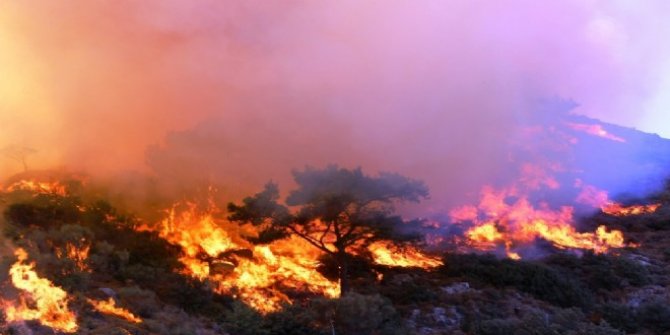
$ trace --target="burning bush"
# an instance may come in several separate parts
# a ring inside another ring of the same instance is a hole
[[[155,291],[163,301],[172,303],[192,311],[212,310],[212,295],[210,289],[200,282],[179,274],[182,264],[177,260],[181,249],[160,238],[156,233],[135,231],[137,220],[131,217],[120,215],[109,203],[94,199],[86,202],[79,194],[60,194],[38,194],[34,196],[21,195],[16,200],[21,202],[9,204],[4,213],[8,225],[4,233],[18,245],[24,247],[34,254],[37,268],[53,280],[56,284],[69,290],[87,291],[91,280],[130,282]]]
[[[6,236],[26,250],[37,274],[67,294],[67,301],[82,331],[152,332],[157,333],[208,333],[188,312],[212,324],[210,335],[227,331],[232,334],[349,334],[404,334],[428,326],[444,332],[460,329],[473,334],[493,334],[534,330],[539,333],[618,334],[610,325],[624,331],[668,331],[663,320],[667,311],[658,300],[645,301],[632,309],[622,298],[648,284],[658,284],[665,274],[654,261],[648,261],[633,248],[616,249],[616,253],[599,253],[604,250],[553,249],[553,254],[531,261],[517,261],[486,255],[445,254],[442,260],[419,251],[415,235],[404,229],[415,226],[393,215],[393,201],[414,193],[404,200],[422,199],[420,183],[395,175],[369,177],[359,171],[331,167],[321,170],[308,169],[295,173],[300,182],[285,204],[278,203],[278,190],[271,184],[265,191],[244,200],[241,205],[231,205],[231,223],[214,203],[180,201],[161,214],[165,216],[155,224],[119,212],[107,201],[71,193],[13,191],[4,212]],[[657,222],[667,222],[666,203],[660,202],[654,212],[626,215],[600,214],[584,223],[600,225],[615,222],[627,223],[657,215]],[[13,259],[3,259],[3,299],[17,304],[17,294],[7,275]],[[356,292],[334,300],[341,278],[342,249],[349,282]],[[456,294],[444,288],[456,279],[471,282],[471,289]],[[355,187],[356,182],[374,186],[372,194]],[[109,286],[106,297],[96,293],[102,285]],[[335,246],[351,230],[351,241]],[[115,325],[95,328],[104,321]],[[448,320],[439,311],[450,310]],[[371,202],[369,209],[360,199]],[[576,320],[572,326],[565,320]]]
[[[374,242],[382,240],[394,240],[399,241],[415,239],[419,236],[403,231],[404,222],[397,216],[393,216],[393,201],[417,201],[428,196],[428,190],[422,182],[394,174],[381,174],[375,177],[365,175],[360,169],[350,170],[332,166],[323,169],[306,168],[302,171],[296,170],[292,172],[298,188],[290,193],[285,205],[279,204],[279,190],[275,184],[269,183],[262,192],[244,199],[242,205],[229,204],[230,219],[244,223],[249,223],[261,227],[260,236],[271,236],[275,239],[293,235],[301,238],[320,251],[331,256],[337,264],[341,294],[350,291],[349,278],[349,259],[351,254],[360,254]]]

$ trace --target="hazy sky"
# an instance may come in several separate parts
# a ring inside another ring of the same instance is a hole
[[[178,1],[174,0],[112,1],[90,0],[83,1],[9,0],[0,2],[0,148],[10,145],[27,146],[40,150],[28,160],[32,168],[43,168],[60,165],[95,171],[113,172],[125,169],[163,169],[175,174],[195,172],[201,165],[210,174],[223,169],[238,181],[285,176],[290,168],[330,162],[401,172],[447,185],[461,179],[464,171],[489,170],[498,153],[490,133],[509,132],[534,100],[549,97],[571,98],[581,104],[576,112],[670,137],[670,44],[666,43],[670,32],[670,1],[634,0],[363,1]],[[22,169],[15,161],[0,160],[0,171],[5,175]],[[160,158],[160,151],[174,149],[178,158]],[[445,178],[430,177],[441,170]]]

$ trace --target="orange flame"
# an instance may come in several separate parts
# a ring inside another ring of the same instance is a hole
[[[55,253],[57,258],[67,258],[75,262],[75,264],[78,270],[81,271],[92,272],[88,265],[87,261],[90,250],[90,245],[85,245],[81,247],[76,246],[70,243],[67,243],[64,250],[60,248],[56,248]]]
[[[87,302],[92,305],[94,309],[102,313],[117,316],[122,318],[130,322],[137,323],[141,323],[143,320],[126,309],[122,308],[116,306],[116,303],[113,298],[110,297],[107,301],[102,300],[98,301],[90,299],[87,299]]]
[[[13,285],[24,292],[26,294],[20,296],[20,303],[4,302],[6,319],[9,322],[29,320],[38,320],[41,324],[62,332],[72,333],[77,331],[78,327],[75,314],[68,309],[68,297],[66,292],[62,289],[56,286],[50,281],[44,278],[40,278],[34,270],[34,263],[24,264],[28,257],[25,250],[20,248],[15,251],[18,261],[12,265],[9,271]],[[26,301],[26,295],[29,302]]]
[[[317,272],[319,252],[299,238],[276,241],[268,245],[253,245],[244,239],[243,236],[254,236],[256,232],[254,228],[249,226],[241,227],[223,220],[216,220],[212,213],[216,209],[211,209],[209,213],[199,214],[195,204],[188,203],[185,210],[178,211],[174,205],[169,214],[156,228],[161,237],[183,248],[184,255],[180,260],[186,267],[187,274],[202,280],[207,279],[214,284],[214,291],[234,295],[258,311],[267,312],[278,310],[282,303],[292,303],[291,299],[285,294],[281,292],[280,288],[310,292],[332,297],[339,296],[339,284],[330,281]],[[145,227],[141,229],[152,229]]]
[[[659,203],[643,205],[635,205],[625,206],[619,203],[609,200],[609,196],[607,192],[603,191],[591,186],[583,186],[582,191],[577,198],[577,202],[578,202],[590,205],[596,208],[600,208],[603,213],[614,216],[618,216],[620,217],[655,213],[662,205]]]
[[[646,214],[651,214],[655,212],[662,204],[636,205],[628,206],[624,206],[618,203],[611,202],[601,207],[603,213],[614,216],[628,216]]]
[[[545,203],[541,203],[539,208],[535,208],[528,200],[526,196],[514,188],[503,190],[495,190],[490,187],[485,187],[478,207],[469,206],[453,210],[451,218],[453,222],[461,222],[470,221],[474,226],[465,232],[465,236],[470,244],[476,248],[486,250],[490,250],[499,245],[504,245],[507,252],[508,257],[517,259],[521,256],[512,250],[516,246],[528,243],[538,238],[549,241],[558,248],[588,249],[598,253],[606,252],[611,248],[620,248],[626,246],[622,232],[617,230],[608,231],[604,226],[599,226],[595,232],[579,232],[572,226],[573,218],[573,207],[565,206],[557,210],[553,210]],[[511,199],[516,199],[510,204]]]
[[[34,180],[22,180],[15,182],[5,188],[5,192],[24,191],[29,191],[40,194],[51,194],[63,196],[67,195],[67,191],[66,186],[57,181],[53,182],[40,181]]]
[[[369,246],[368,250],[372,253],[375,263],[382,265],[401,267],[417,267],[426,269],[440,266],[442,263],[439,258],[426,255],[412,247],[408,247],[398,248],[387,242],[376,242]]]

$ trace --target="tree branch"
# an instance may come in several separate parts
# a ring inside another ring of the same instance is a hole
[[[315,239],[308,235],[300,231],[295,227],[291,225],[287,225],[288,228],[297,235],[305,240],[309,243],[321,250],[329,254],[334,255],[335,253],[331,250],[323,243],[321,243]]]
[[[330,229],[332,225],[332,221],[329,221],[324,231],[321,235],[319,239],[319,243],[322,243],[320,244],[325,245],[323,241],[323,240],[330,230]]]

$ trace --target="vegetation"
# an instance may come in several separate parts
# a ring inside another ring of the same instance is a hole
[[[567,275],[541,263],[527,262],[520,262],[508,259],[499,259],[490,254],[481,255],[473,254],[447,254],[444,259],[443,272],[448,276],[459,277],[477,283],[501,288],[510,287],[522,292],[528,293],[538,299],[563,307],[587,307],[592,301],[591,293],[575,278]]]
[[[4,233],[15,245],[29,251],[31,258],[36,260],[38,269],[58,285],[70,291],[90,289],[90,282],[131,283],[154,293],[163,301],[193,312],[206,314],[209,310],[221,308],[214,300],[210,290],[204,283],[179,274],[182,265],[178,260],[181,249],[158,237],[156,233],[136,231],[137,222],[135,218],[119,214],[110,204],[99,200],[85,201],[78,193],[65,195],[45,194],[30,195],[14,194],[13,202],[3,211],[6,222]],[[88,262],[85,268],[71,258],[62,256],[69,249],[87,251]]]
[[[262,230],[255,242],[261,243],[293,235],[298,236],[331,257],[337,265],[339,282],[343,296],[350,290],[349,277],[349,260],[356,249],[358,254],[373,242],[381,240],[404,241],[417,240],[419,236],[402,229],[407,226],[399,216],[393,215],[393,201],[418,201],[428,196],[427,187],[421,182],[395,174],[383,173],[376,177],[364,175],[360,168],[352,170],[331,166],[324,169],[307,168],[301,171],[293,171],[293,177],[298,187],[288,195],[285,205],[279,203],[279,191],[276,184],[268,183],[263,191],[251,197],[245,198],[240,206],[231,202],[228,208],[232,220],[261,226]],[[288,206],[296,208],[292,211]]]
[[[281,205],[276,185],[269,183],[264,191],[230,206],[232,219],[257,225],[264,232],[253,241],[262,243],[293,234],[309,240],[316,249],[326,246],[325,241],[337,241],[341,248],[329,249],[322,261],[321,272],[334,279],[340,278],[342,264],[348,269],[351,292],[338,299],[329,299],[312,294],[298,292],[291,296],[294,302],[277,311],[261,314],[236,298],[214,293],[208,280],[198,280],[182,274],[181,249],[159,237],[156,233],[139,229],[142,220],[117,210],[110,202],[83,193],[81,185],[72,185],[66,194],[33,193],[21,191],[2,194],[2,234],[13,246],[25,248],[38,273],[67,291],[84,334],[217,334],[306,335],[359,334],[363,335],[438,334],[666,334],[670,332],[670,308],[667,302],[670,279],[670,237],[667,229],[646,224],[634,225],[641,217],[604,217],[601,213],[587,220],[628,228],[625,235],[640,243],[640,247],[618,250],[612,254],[576,253],[568,251],[556,251],[542,258],[516,261],[487,254],[464,254],[451,251],[443,254],[443,265],[434,270],[371,265],[358,249],[377,240],[412,241],[415,235],[389,228],[394,224],[400,227],[409,226],[392,213],[395,200],[418,201],[427,195],[421,183],[395,175],[366,176],[360,171],[329,167],[322,170],[309,169],[293,172],[298,186]],[[141,324],[132,324],[94,311],[85,302],[86,297],[106,298],[110,291],[118,302],[144,320]],[[0,260],[0,299],[15,299],[8,283],[8,269],[17,258],[6,252]],[[665,191],[652,200],[663,204],[656,213],[641,215],[654,218],[657,226],[670,222],[668,197]],[[84,265],[74,257],[62,257],[68,247],[87,251],[87,260]],[[36,334],[52,332],[28,321],[27,326]],[[0,320],[0,333],[23,333],[21,329],[4,329]],[[351,185],[367,182],[368,193]],[[354,183],[341,189],[333,186],[348,183]],[[344,264],[336,255],[345,252]]]

